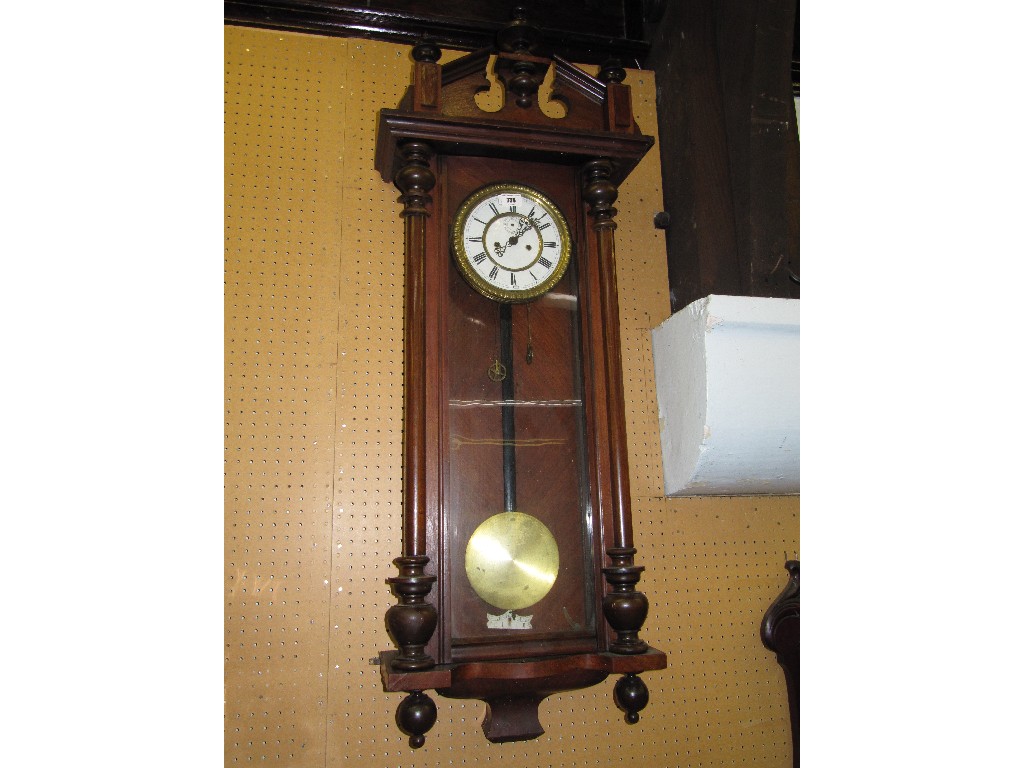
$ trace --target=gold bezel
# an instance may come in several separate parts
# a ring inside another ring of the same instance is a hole
[[[504,303],[518,303],[531,300],[545,294],[558,283],[566,271],[573,252],[573,245],[567,222],[559,207],[548,196],[531,186],[515,182],[500,182],[486,185],[471,193],[458,207],[450,230],[450,245],[453,256],[460,273],[474,289],[487,298]],[[469,213],[484,199],[505,193],[513,193],[533,197],[548,212],[559,233],[562,245],[558,257],[558,262],[547,278],[535,285],[521,290],[509,290],[497,287],[483,279],[471,266],[469,256],[463,244],[463,235]]]

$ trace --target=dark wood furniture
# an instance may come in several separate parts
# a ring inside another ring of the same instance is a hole
[[[786,681],[792,731],[794,768],[799,768],[799,719],[800,611],[799,577],[800,561],[790,560],[784,564],[790,575],[788,583],[766,612],[761,625],[761,638],[765,646],[776,653],[778,661],[784,672]]]

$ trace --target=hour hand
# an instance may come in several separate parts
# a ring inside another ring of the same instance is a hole
[[[519,239],[525,232],[529,230],[532,224],[529,219],[523,218],[518,222],[516,231],[508,240],[502,251],[503,252],[510,245],[516,245]]]

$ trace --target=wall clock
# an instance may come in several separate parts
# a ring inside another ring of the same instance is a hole
[[[397,709],[396,722],[418,748],[436,719],[436,706],[426,691],[487,702],[484,736],[495,742],[534,738],[543,733],[537,706],[549,694],[587,687],[620,673],[613,699],[633,724],[649,698],[639,673],[665,668],[666,656],[639,638],[649,602],[636,587],[644,568],[634,562],[622,387],[614,243],[616,188],[654,143],[635,126],[623,68],[609,64],[596,79],[560,58],[533,55],[540,33],[520,16],[499,35],[497,49],[478,51],[439,67],[440,49],[424,42],[414,48],[413,82],[398,108],[379,111],[376,168],[402,192],[406,261],[403,549],[388,583],[397,599],[384,620],[396,648],[380,654],[384,690],[407,692]],[[565,105],[565,117],[550,119],[537,104],[538,85],[553,66],[553,98]],[[505,104],[496,112],[481,111],[473,96],[489,88],[488,65],[502,84]]]

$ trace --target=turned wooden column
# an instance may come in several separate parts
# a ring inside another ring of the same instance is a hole
[[[436,183],[430,166],[431,150],[426,142],[408,141],[398,147],[403,164],[393,178],[401,193],[405,226],[405,329],[404,369],[405,373],[403,514],[403,554],[392,562],[399,568],[399,576],[388,578],[387,582],[398,601],[385,615],[385,625],[400,652],[391,665],[396,669],[412,671],[434,667],[435,660],[424,652],[437,624],[437,610],[425,600],[437,578],[423,572],[430,560],[426,554],[426,384],[425,375],[426,341],[425,276],[427,218],[431,201],[429,193]]]
[[[643,654],[649,646],[637,636],[649,610],[646,596],[634,589],[644,568],[633,563],[636,550],[633,546],[626,430],[619,327],[614,237],[616,210],[613,206],[618,194],[617,188],[611,180],[612,164],[609,159],[600,158],[587,162],[583,167],[583,196],[588,205],[596,242],[597,267],[600,285],[600,309],[604,331],[609,438],[611,500],[613,524],[613,546],[606,550],[612,564],[602,569],[611,590],[603,599],[604,616],[618,637],[609,645],[612,652],[625,654]]]

